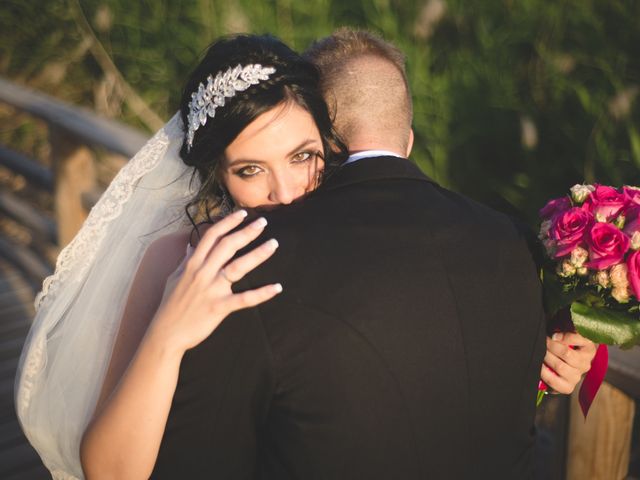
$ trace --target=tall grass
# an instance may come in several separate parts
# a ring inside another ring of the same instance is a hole
[[[560,0],[412,1],[390,0],[275,0],[256,2],[249,0],[65,1],[7,0],[0,11],[0,73],[21,83],[29,84],[71,102],[97,108],[101,113],[122,118],[134,125],[152,130],[153,122],[140,116],[121,82],[125,82],[161,118],[166,119],[176,109],[181,84],[202,51],[217,36],[236,31],[272,32],[300,50],[340,25],[370,28],[401,47],[407,56],[409,77],[415,102],[414,130],[417,137],[413,157],[425,172],[441,183],[503,210],[532,219],[545,198],[560,194],[576,181],[640,184],[640,60],[635,51],[640,42],[640,2],[629,0]],[[105,70],[95,51],[103,47],[118,71]],[[1,134],[0,142],[16,142],[15,131]],[[91,31],[82,28],[82,17],[88,21]]]

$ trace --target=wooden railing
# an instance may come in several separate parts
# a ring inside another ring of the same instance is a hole
[[[51,246],[60,248],[71,240],[86,217],[88,209],[101,192],[96,182],[95,147],[129,158],[146,142],[148,136],[120,123],[100,117],[88,110],[68,105],[46,95],[12,83],[0,77],[0,102],[44,121],[47,126],[51,154],[50,159],[51,168],[46,168],[39,162],[12,150],[6,146],[0,146],[0,164],[15,173],[23,176],[32,187],[50,193],[54,212],[53,218],[36,209],[27,202],[8,191],[0,191],[0,212],[29,229],[33,237],[28,247],[0,237],[0,254],[26,275],[36,289],[43,277],[51,272],[51,263],[44,252]]]
[[[43,168],[40,163],[0,145],[0,164],[14,172],[25,177],[30,184],[51,194],[55,208],[54,218],[50,218],[8,192],[0,192],[0,212],[13,218],[31,231],[34,240],[32,249],[13,244],[0,237],[0,254],[16,265],[37,285],[51,270],[51,265],[39,253],[41,244],[65,245],[74,235],[87,214],[87,204],[97,196],[93,148],[99,147],[129,158],[145,143],[147,136],[119,123],[99,117],[88,110],[67,105],[48,96],[11,83],[0,78],[0,101],[43,120],[48,125],[52,169]],[[551,478],[622,478],[629,462],[630,424],[634,417],[633,407],[640,398],[640,348],[628,351],[611,348],[610,364],[604,389],[597,397],[587,422],[582,418],[575,399],[559,398],[559,407],[554,415],[556,438],[562,445],[556,447],[556,467],[552,468]],[[608,446],[603,446],[602,441],[611,443],[612,434],[616,439],[614,447],[617,453],[609,455]],[[601,469],[607,472],[607,476],[599,477]],[[584,464],[589,464],[585,474]]]

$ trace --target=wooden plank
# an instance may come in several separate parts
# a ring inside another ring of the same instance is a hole
[[[17,418],[13,418],[6,421],[0,423],[0,450],[7,448],[15,444],[22,443],[24,442],[25,438]]]
[[[14,195],[9,192],[4,191],[0,191],[0,211],[12,218],[31,231],[45,241],[53,244],[57,244],[57,228],[53,219],[45,215]]]
[[[30,250],[24,246],[9,242],[6,238],[0,237],[0,257],[9,262],[17,269],[25,273],[31,280],[31,287],[38,288],[44,278],[52,273],[52,269],[49,265]]]
[[[2,308],[0,312],[0,478],[4,479],[26,480],[47,479],[51,478],[36,453],[28,443],[23,434],[15,414],[14,398],[14,385],[16,368],[23,343],[28,331],[33,313],[33,292],[23,277],[6,261],[0,260],[0,296]]]
[[[55,177],[55,190],[54,199],[59,246],[63,247],[72,240],[84,222],[88,214],[83,204],[83,194],[94,189],[96,185],[96,175],[92,152],[87,147],[77,143],[73,137],[60,130],[56,127],[51,127],[49,137],[51,146]]]
[[[28,314],[28,310],[25,304],[20,301],[14,294],[12,298],[13,302],[11,303],[5,299],[4,303],[0,309],[0,322],[4,323],[7,322],[12,321],[15,319],[21,319],[25,321],[24,319],[32,316]]]
[[[8,321],[4,321],[2,314],[0,314],[0,338],[15,338],[19,336],[25,338],[28,331],[30,327],[30,318],[25,316],[14,317],[16,318]]]
[[[121,123],[100,117],[87,109],[68,105],[47,95],[16,84],[0,78],[0,101],[41,118],[51,125],[55,125],[71,134],[83,143],[100,146],[129,158],[133,156],[146,142],[149,137],[145,134]]]
[[[0,396],[4,396],[8,397],[13,398],[14,394],[14,389],[15,379],[13,375],[10,374],[1,378],[0,379]]]
[[[53,192],[54,185],[53,180],[53,174],[51,170],[28,157],[22,154],[0,145],[0,164],[25,177],[31,183],[49,192]]]
[[[629,350],[623,350],[617,347],[609,347],[609,366],[605,380],[631,397],[640,401],[640,346],[636,346]]]
[[[20,357],[16,356],[2,361],[0,361],[0,377],[4,378],[8,377],[15,378],[15,375],[19,358]]]
[[[24,343],[24,338],[11,338],[7,339],[3,338],[0,338],[0,360],[2,360],[13,357],[18,356],[22,350],[22,347]]]
[[[15,406],[14,405],[13,395],[10,396],[0,397],[0,422],[7,422],[12,420],[16,418]]]
[[[583,416],[578,403],[577,389],[572,396],[569,430],[567,465],[567,480],[602,479],[625,479],[629,469],[632,428],[635,411],[635,402],[621,391],[604,382],[593,403],[586,420]]]
[[[12,305],[16,303],[16,299],[21,299],[26,298],[33,297],[33,290],[29,286],[25,286],[9,290],[0,290],[0,309]],[[26,305],[33,302],[22,302]]]
[[[535,423],[537,432],[535,450],[534,476],[535,480],[565,480],[567,432],[569,413],[569,398],[565,395],[548,395],[537,410]]]
[[[32,447],[26,442],[15,445],[10,448],[4,449],[0,452],[0,478],[6,479],[11,475],[17,475],[21,471],[30,470],[41,464],[40,458]],[[47,473],[45,469],[43,473]]]
[[[51,480],[51,476],[44,466],[40,462],[31,466],[25,466],[16,472],[15,472],[4,477],[4,480]]]

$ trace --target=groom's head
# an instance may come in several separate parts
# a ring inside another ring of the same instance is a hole
[[[399,49],[371,32],[341,28],[328,37],[316,41],[304,54],[320,68],[322,80],[321,87],[334,119],[335,128],[345,141],[351,151],[371,149],[387,149],[407,156],[414,138],[411,130],[412,112],[412,103],[405,70],[405,57]]]

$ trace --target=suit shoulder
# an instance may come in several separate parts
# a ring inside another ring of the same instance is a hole
[[[436,184],[430,184],[434,194],[438,199],[444,215],[451,216],[452,221],[478,231],[486,236],[505,237],[518,240],[530,235],[530,231],[526,225],[505,214],[464,195],[445,188]]]

